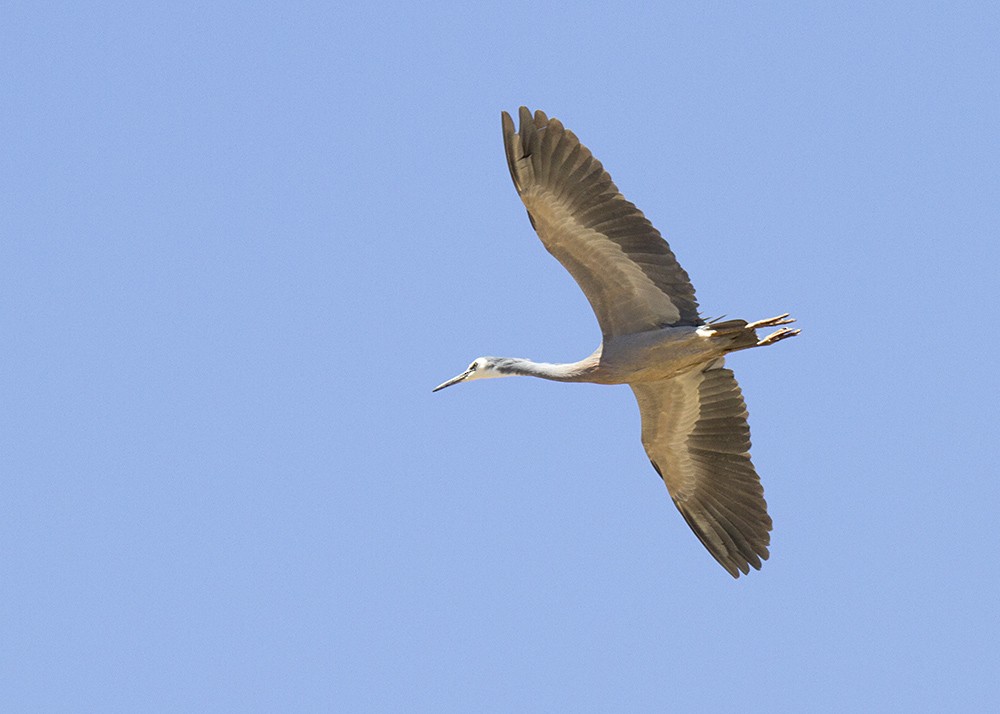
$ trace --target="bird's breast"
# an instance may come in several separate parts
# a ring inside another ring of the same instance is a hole
[[[604,345],[601,360],[601,366],[615,383],[649,382],[672,378],[696,366],[707,363],[724,353],[704,332],[698,332],[697,327],[679,326],[611,338]]]

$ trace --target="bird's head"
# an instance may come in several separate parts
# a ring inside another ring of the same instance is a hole
[[[465,371],[441,384],[432,390],[434,392],[459,383],[479,379],[508,376],[497,369],[498,359],[493,357],[479,357],[471,363]]]

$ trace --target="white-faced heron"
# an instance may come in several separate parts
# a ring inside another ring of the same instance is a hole
[[[602,345],[580,362],[565,364],[536,363],[523,358],[479,357],[462,373],[438,386],[434,391],[469,380],[526,374],[556,381],[630,385],[638,402],[642,421],[642,442],[655,470],[662,477],[677,508],[708,551],[734,577],[761,567],[761,559],[767,559],[772,523],[749,452],[750,438],[746,407],[733,373],[724,367],[724,355],[734,351],[772,344],[800,333],[785,326],[760,339],[755,329],[794,322],[787,314],[750,323],[744,320],[706,321],[699,314],[693,286],[664,239],[638,209],[623,197],[602,165],[559,120],[520,107],[518,131],[508,113],[502,112],[503,139],[510,173],[531,222],[547,250],[570,272],[592,305],[602,332]]]

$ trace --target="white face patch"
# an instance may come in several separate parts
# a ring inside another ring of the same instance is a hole
[[[480,357],[474,361],[475,369],[471,371],[465,381],[469,381],[479,379],[500,377],[509,375],[503,374],[496,370],[490,360],[484,357]]]
[[[470,371],[469,375],[466,379],[469,381],[483,378],[488,376],[488,362],[483,358],[477,358],[470,366]]]

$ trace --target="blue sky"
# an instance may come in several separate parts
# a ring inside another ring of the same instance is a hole
[[[0,330],[0,702],[5,711],[933,711],[994,709],[1000,630],[996,373],[1000,198],[1000,14],[993,3],[898,3],[496,4],[53,4],[7,2],[0,34]],[[666,237],[694,281],[704,313],[758,319],[788,310],[800,319],[801,338],[730,358],[749,404],[756,462],[775,524],[771,558],[760,572],[734,582],[706,553],[674,508],[643,453],[631,390],[510,378],[429,392],[483,353],[572,362],[593,350],[600,336],[583,294],[535,238],[504,166],[498,113],[522,104],[548,111],[577,133]]]

